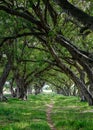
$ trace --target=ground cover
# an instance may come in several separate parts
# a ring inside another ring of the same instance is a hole
[[[59,130],[93,130],[93,107],[87,106],[89,105],[85,102],[80,102],[80,101],[78,97],[68,97],[60,95],[52,94],[41,94],[36,96],[34,95],[29,96],[28,101],[22,101],[17,99],[13,99],[9,98],[7,102],[0,102],[0,130],[54,130],[52,129]]]
[[[4,102],[0,103],[0,130],[50,130],[50,129],[47,122],[46,115],[46,105],[49,101],[49,97],[45,95],[46,96],[41,95],[37,96],[32,95],[30,96],[29,97],[28,101],[23,101],[16,99],[9,99],[8,102]]]
[[[85,102],[80,102],[79,98],[75,97],[70,97],[58,96],[56,97],[55,98],[55,102],[52,112],[52,119],[57,130],[93,130],[93,107],[87,106],[89,105]]]

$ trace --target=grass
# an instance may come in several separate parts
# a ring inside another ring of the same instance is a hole
[[[16,99],[9,99],[8,102],[1,102],[0,105],[0,130],[50,130],[50,129],[47,122],[46,117],[46,109],[45,104],[49,102],[49,97],[45,95],[46,96],[41,95],[37,96],[32,95],[30,96],[29,97],[28,101],[23,101]]]
[[[55,102],[52,114],[52,119],[54,123],[56,128],[58,129],[56,130],[93,130],[93,114],[92,109],[93,111],[93,107],[87,106],[89,105],[85,102],[80,102],[80,100],[76,97],[68,97],[62,96],[59,96],[55,97]]]
[[[46,109],[47,109],[46,104],[48,104],[52,101],[50,100],[54,101],[54,106],[52,112],[51,118],[57,130],[93,130],[93,113],[92,111],[93,107],[87,106],[89,105],[85,102],[80,102],[80,100],[76,97],[67,97],[60,95],[54,95],[56,94],[49,95],[41,94],[36,96],[34,95],[29,96],[28,101],[22,101],[17,99],[13,99],[9,98],[8,102],[1,102],[0,105],[0,130],[50,130],[48,123],[47,124]]]

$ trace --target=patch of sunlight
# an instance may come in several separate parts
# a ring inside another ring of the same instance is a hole
[[[15,127],[16,125],[18,129],[19,128],[23,129],[28,126],[29,126],[29,122],[20,122],[18,123],[19,122],[15,123]]]
[[[72,106],[67,106],[67,108],[79,108],[83,106],[79,106],[71,105]]]
[[[43,120],[40,119],[32,119],[33,122],[39,122]]]
[[[93,109],[91,110],[86,110],[81,113],[87,113],[88,112],[93,113]]]
[[[28,113],[22,113],[22,115],[27,115],[27,116],[32,114],[30,113],[32,112]]]

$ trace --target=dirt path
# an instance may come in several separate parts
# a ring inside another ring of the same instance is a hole
[[[53,102],[49,104],[47,104],[47,109],[46,113],[47,117],[47,121],[51,129],[52,130],[56,130],[56,128],[55,128],[51,119],[51,114],[53,106]]]

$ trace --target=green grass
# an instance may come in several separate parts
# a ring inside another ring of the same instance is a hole
[[[52,114],[52,119],[54,123],[56,128],[58,129],[56,130],[93,130],[93,114],[92,109],[93,111],[93,107],[87,106],[89,105],[85,102],[80,102],[80,100],[76,97],[68,97],[62,96],[59,96],[55,97],[55,102]]]
[[[46,96],[40,95],[36,96],[33,95],[29,96],[29,97],[28,101],[23,101],[16,99],[9,99],[8,102],[1,102],[0,105],[0,130],[50,130],[50,129],[47,122],[46,117],[46,109],[45,104],[49,102],[49,97],[45,95]]]
[[[0,130],[50,130],[49,126],[47,122],[46,115],[46,108],[47,110],[46,104],[50,103],[52,99],[53,102],[54,100],[54,105],[52,113],[52,120],[57,130],[93,130],[93,111],[92,113],[93,107],[87,106],[89,105],[85,102],[80,102],[80,100],[76,97],[67,97],[59,95],[54,94],[50,95],[41,94],[36,96],[34,95],[29,96],[28,101],[22,101],[17,99],[13,99],[9,98],[8,102],[0,102]]]

